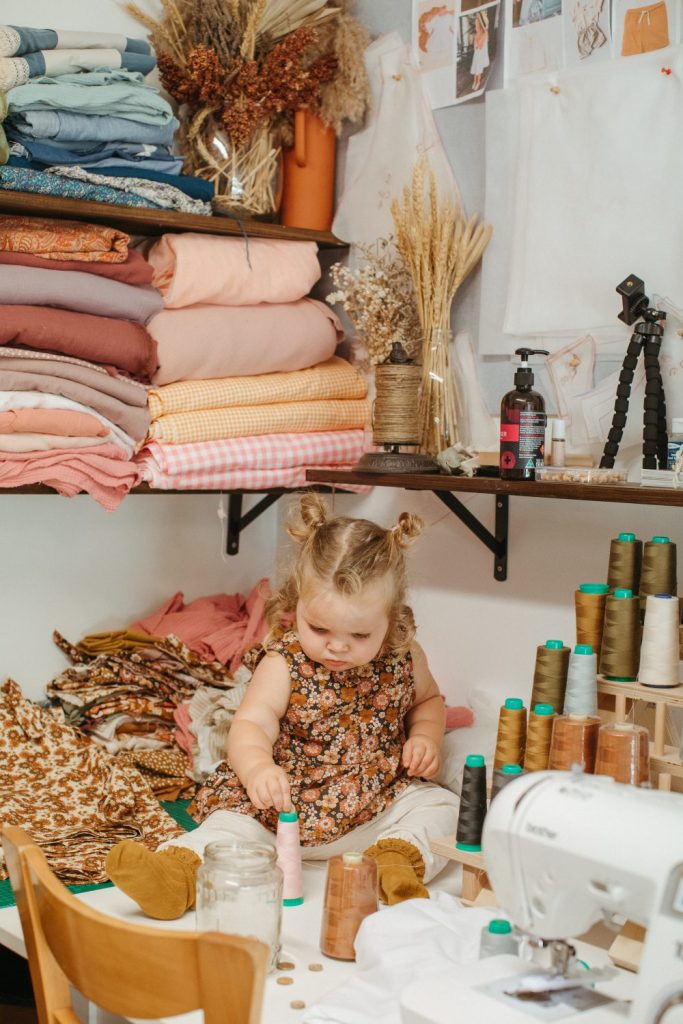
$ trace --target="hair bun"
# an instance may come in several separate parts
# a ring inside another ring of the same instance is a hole
[[[408,547],[422,532],[424,527],[424,523],[421,517],[411,513],[404,512],[399,515],[397,524],[392,529],[392,533],[401,547]]]
[[[300,543],[305,543],[314,534],[316,530],[328,521],[328,512],[326,504],[317,493],[312,492],[303,495],[299,502],[297,520],[289,524],[287,528],[288,532],[293,539]]]

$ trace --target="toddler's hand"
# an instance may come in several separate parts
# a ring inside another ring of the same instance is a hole
[[[256,808],[263,810],[272,807],[279,812],[292,810],[289,779],[283,769],[274,764],[269,764],[256,769],[250,776],[245,786],[248,796]]]
[[[417,776],[427,779],[433,778],[438,772],[440,765],[440,747],[428,736],[417,735],[408,739],[403,748],[402,760],[409,776]]]

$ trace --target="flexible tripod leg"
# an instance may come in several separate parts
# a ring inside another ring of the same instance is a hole
[[[638,333],[634,332],[630,339],[626,354],[623,361],[618,384],[612,422],[604,448],[600,463],[600,468],[613,468],[622,438],[627,418],[631,388],[635,371],[642,348],[642,339]]]
[[[659,352],[661,344],[661,337],[651,336],[644,343],[644,360],[646,380],[643,425],[643,468],[651,469],[666,468],[667,443],[666,426],[666,412],[664,391],[659,360]]]

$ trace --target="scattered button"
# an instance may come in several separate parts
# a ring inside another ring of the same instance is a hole
[[[277,965],[278,970],[293,970],[295,967],[295,963],[288,961],[279,961]]]
[[[306,1007],[305,1001],[299,1000],[294,1000],[290,1002],[290,1007],[293,1009],[302,1009]]]
[[[309,971],[315,972],[319,972],[323,970],[323,965],[320,963],[313,963],[308,966]]]
[[[293,984],[293,978],[287,976],[283,976],[276,979],[277,984],[282,985],[289,985]]]

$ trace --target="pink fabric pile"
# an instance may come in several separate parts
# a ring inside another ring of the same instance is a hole
[[[129,237],[117,232],[114,250],[88,245],[88,237],[100,238],[107,228],[39,218],[2,217],[0,225],[0,487],[13,488],[40,482],[69,497],[85,490],[106,509],[112,511],[141,479],[141,471],[131,458],[146,436],[149,425],[146,384],[157,367],[156,344],[144,325],[163,307],[161,297],[151,283],[153,272],[143,256],[128,247]]]
[[[306,389],[293,400],[278,386],[280,375],[328,366],[344,331],[330,307],[307,297],[321,273],[314,242],[211,236],[188,233],[162,236],[147,253],[155,285],[162,293],[165,308],[149,322],[149,331],[157,344],[159,365],[152,379],[154,400],[148,441],[136,459],[145,480],[159,489],[194,489],[257,490],[304,485],[307,468],[350,468],[364,451],[364,428],[369,418],[365,381],[348,395],[326,383],[322,393]],[[192,384],[209,381],[223,386],[223,397],[210,397]],[[269,386],[254,400],[251,386],[229,388],[238,378]],[[334,369],[342,379],[350,367],[337,358]]]

